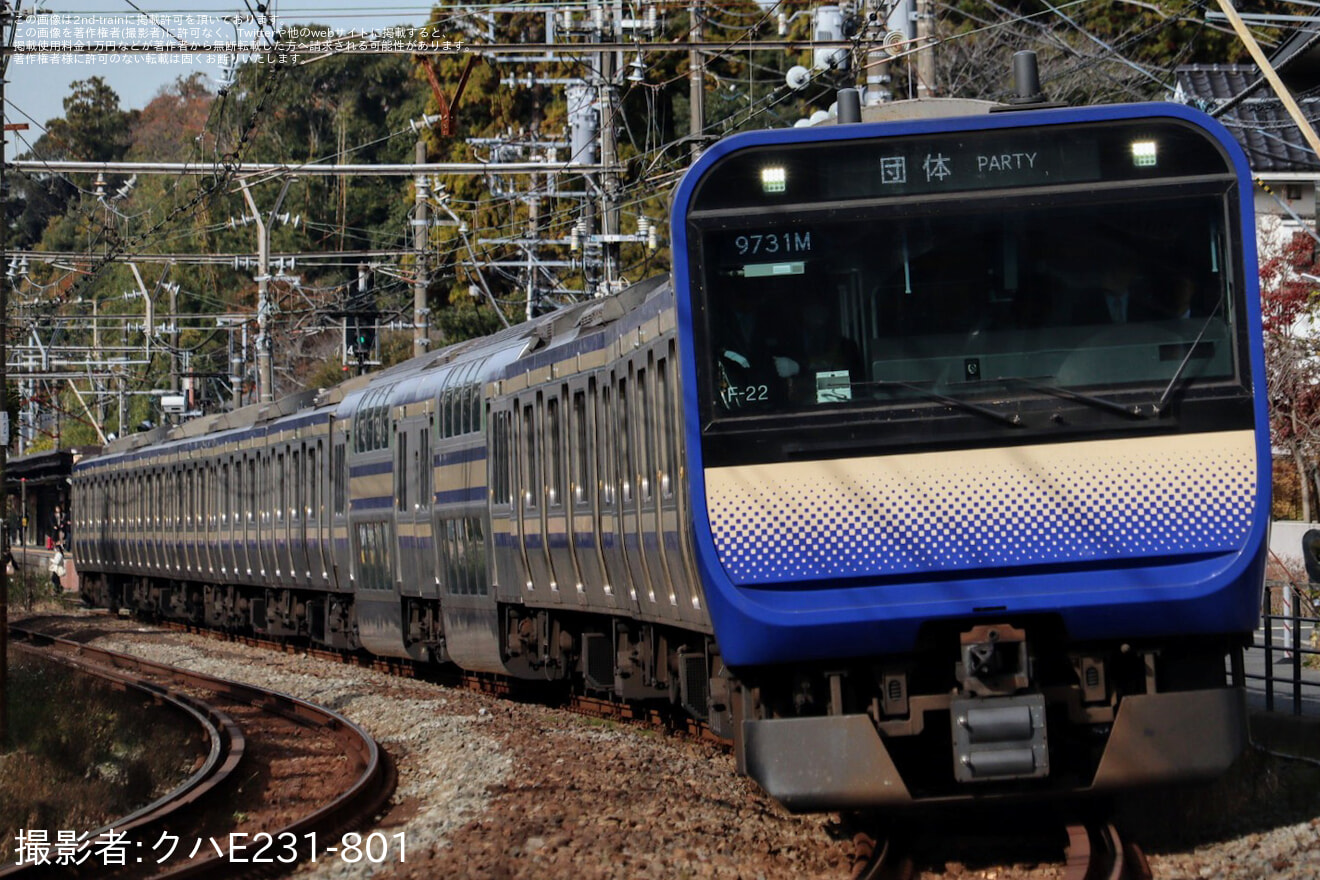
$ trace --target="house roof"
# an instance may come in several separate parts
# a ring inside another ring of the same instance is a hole
[[[1297,127],[1269,85],[1265,84],[1252,91],[1246,99],[1218,117],[1241,144],[1254,171],[1263,173],[1320,171],[1320,161],[1309,148]],[[1261,76],[1256,65],[1217,64],[1213,65],[1187,65],[1177,68],[1174,99],[1212,113],[1245,90]],[[1320,88],[1294,94],[1307,119],[1320,122]]]

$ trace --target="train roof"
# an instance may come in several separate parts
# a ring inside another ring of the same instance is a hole
[[[672,289],[668,276],[654,276],[607,297],[576,303],[487,336],[453,344],[415,357],[379,371],[352,378],[329,388],[296,392],[271,402],[252,404],[236,410],[202,416],[174,427],[162,426],[114,440],[103,449],[101,457],[126,455],[149,447],[197,441],[207,446],[257,429],[278,430],[313,415],[348,419],[361,405],[402,405],[437,395],[446,388],[482,384],[539,366],[541,361],[573,345],[603,344],[609,330],[630,315],[649,314],[672,302]]]

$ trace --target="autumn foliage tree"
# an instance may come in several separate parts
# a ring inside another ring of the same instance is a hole
[[[1308,521],[1313,518],[1312,490],[1320,490],[1320,472],[1317,468],[1317,455],[1320,451],[1320,344],[1315,335],[1316,304],[1320,301],[1320,250],[1314,237],[1304,231],[1288,234],[1276,229],[1266,231],[1260,266],[1263,323],[1271,440],[1273,448],[1287,456],[1296,467],[1301,519]]]

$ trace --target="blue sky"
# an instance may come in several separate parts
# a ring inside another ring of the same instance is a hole
[[[29,131],[8,133],[5,156],[13,158],[42,133],[38,126],[63,115],[63,100],[71,93],[70,83],[95,76],[103,77],[119,95],[124,108],[141,108],[174,79],[201,71],[215,83],[222,76],[223,62],[198,55],[188,61],[176,55],[135,56],[131,65],[127,56],[64,56],[49,53],[43,62],[32,56],[12,56],[7,77],[5,122],[30,124]],[[119,28],[120,42],[175,41],[162,27],[192,42],[233,39],[234,25],[225,20],[226,16],[252,15],[242,0],[132,0],[20,0],[19,14],[36,10],[61,15],[59,22],[46,15],[19,22],[16,44],[50,47],[62,41],[77,43],[88,41],[80,28]],[[338,29],[365,30],[397,24],[423,24],[431,6],[421,0],[381,0],[373,4],[358,0],[270,0],[276,25],[314,22]],[[240,25],[240,38],[252,39],[253,24]],[[364,7],[375,10],[364,15]],[[115,41],[111,30],[108,42]]]

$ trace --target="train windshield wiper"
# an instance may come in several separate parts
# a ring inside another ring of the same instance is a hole
[[[1128,418],[1141,419],[1147,418],[1136,405],[1127,405],[1105,398],[1076,391],[1024,377],[998,377],[994,381],[1026,388],[1057,397],[1082,403],[1100,409],[1118,414]]]
[[[881,390],[890,389],[901,389],[911,391],[929,400],[953,407],[1014,428],[1023,428],[1023,423],[1018,413],[1007,414],[964,400],[940,394],[930,389],[908,383],[896,381],[877,381],[875,382],[854,383],[857,385]]]
[[[1218,315],[1224,304],[1225,297],[1222,291],[1214,309],[1203,324],[1194,341],[1188,348],[1181,362],[1161,395],[1154,405],[1154,410],[1157,415],[1163,415],[1168,402],[1199,346],[1204,336]]]

